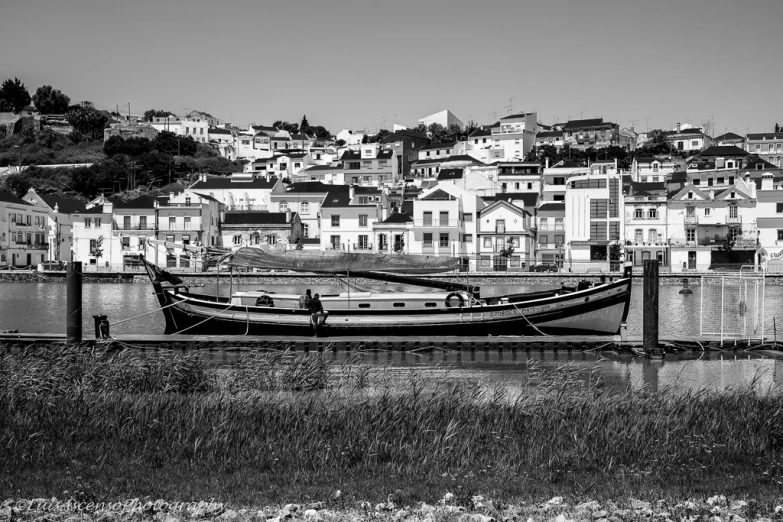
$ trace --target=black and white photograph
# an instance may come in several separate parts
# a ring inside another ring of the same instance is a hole
[[[0,522],[783,522],[783,0],[485,0],[301,0],[0,0]]]

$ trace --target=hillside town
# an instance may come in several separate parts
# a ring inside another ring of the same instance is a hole
[[[103,129],[104,147],[174,135],[178,150],[184,141],[209,148],[238,167],[230,174],[195,173],[191,178],[180,177],[172,190],[123,199],[103,191],[88,202],[30,186],[24,194],[0,191],[0,267],[40,267],[74,260],[83,262],[88,270],[139,270],[140,255],[174,271],[203,271],[209,268],[205,249],[235,250],[248,246],[293,249],[461,257],[465,271],[612,273],[627,261],[639,267],[645,259],[657,259],[662,269],[674,272],[703,271],[727,265],[753,265],[769,271],[783,271],[783,132],[713,135],[711,127],[678,123],[674,129],[643,132],[600,118],[576,119],[545,126],[536,112],[511,113],[488,125],[466,124],[448,109],[423,117],[413,129],[400,124],[377,132],[345,128],[332,136],[323,128],[286,124],[236,126],[204,111],[191,110],[181,116],[165,113],[117,117]],[[24,128],[25,118],[63,133],[73,132],[63,117],[39,116],[33,111],[0,114],[7,135]],[[25,176],[20,150],[19,164],[0,168],[6,176]]]

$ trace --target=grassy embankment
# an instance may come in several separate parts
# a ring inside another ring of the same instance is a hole
[[[361,364],[335,365],[316,355],[294,359],[278,355],[262,355],[224,372],[215,372],[194,355],[157,360],[123,352],[111,355],[66,350],[2,356],[0,366],[0,498],[65,497],[101,501],[149,496],[186,501],[212,499],[240,506],[293,501],[328,500],[338,488],[344,501],[393,499],[399,505],[442,497],[447,490],[466,502],[475,494],[507,502],[536,501],[559,494],[574,499],[680,499],[718,494],[755,499],[766,506],[780,500],[783,485],[783,398],[741,390],[719,395],[651,393],[604,389],[598,375],[566,367],[551,374],[531,369],[529,394],[510,398],[502,388],[449,384],[427,385],[414,373],[390,387],[386,375]]]

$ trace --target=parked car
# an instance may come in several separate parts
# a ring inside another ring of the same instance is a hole
[[[62,261],[46,261],[41,264],[44,271],[62,271],[66,270],[66,264]]]

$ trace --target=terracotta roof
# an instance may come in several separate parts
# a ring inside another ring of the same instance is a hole
[[[541,204],[538,208],[539,211],[565,211],[565,202],[549,202],[545,202]]]
[[[393,213],[385,220],[381,223],[388,224],[399,224],[408,223],[413,221],[408,214],[400,213]]]
[[[267,181],[264,177],[255,178],[250,181],[233,181],[231,177],[214,177],[209,178],[205,181],[199,181],[190,187],[191,190],[220,189],[237,189],[241,188],[256,189],[272,189],[278,181],[276,178]]]
[[[743,140],[745,139],[741,136],[732,132],[729,132],[715,138],[713,139],[717,141],[736,140]]]
[[[524,117],[528,115],[530,113],[516,113],[518,114],[509,115],[502,118],[501,117],[501,121],[504,120],[518,118]]]
[[[61,198],[48,195],[38,195],[49,207],[53,209],[57,206],[58,212],[67,214],[70,213],[83,212],[86,208],[85,203],[78,200],[65,198]]]
[[[733,145],[725,145],[723,146],[713,146],[709,147],[697,154],[697,157],[718,156],[748,156],[750,153]]]
[[[9,192],[0,190],[0,201],[17,204],[24,205],[32,205],[13,194]]]
[[[537,133],[536,138],[557,137],[563,137],[564,135],[564,131],[550,131],[546,132],[541,132]]]
[[[459,179],[463,178],[464,169],[456,168],[444,168],[439,171],[437,178],[438,181]]]
[[[455,146],[457,142],[449,142],[447,143],[438,143],[430,144],[426,145],[420,149],[418,150],[429,150],[442,149],[451,148]]]
[[[113,208],[130,208],[134,209],[139,208],[155,208],[155,204],[156,198],[148,196],[140,196],[140,197],[127,201],[113,201]],[[90,212],[89,210],[86,212]]]

